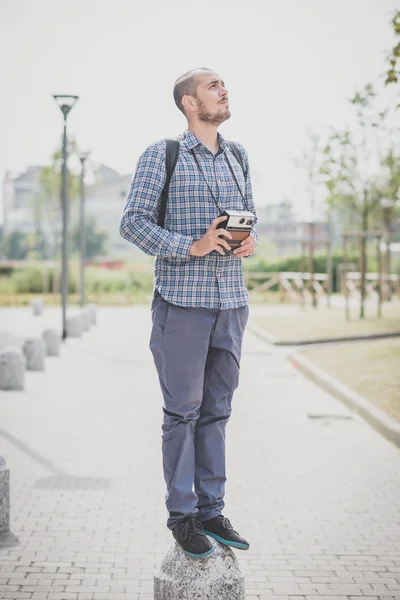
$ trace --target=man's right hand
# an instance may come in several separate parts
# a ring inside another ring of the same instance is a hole
[[[227,219],[225,215],[223,217],[219,217],[214,220],[207,231],[201,239],[192,243],[190,250],[190,255],[195,256],[204,256],[215,250],[219,252],[221,255],[225,255],[223,248],[226,248],[229,252],[231,248],[228,243],[221,236],[232,239],[231,233],[222,228],[217,229],[217,225]]]

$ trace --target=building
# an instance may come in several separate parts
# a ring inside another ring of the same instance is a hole
[[[260,237],[274,244],[277,252],[279,256],[300,254],[304,246],[308,244],[311,238],[312,230],[312,225],[314,228],[314,248],[316,251],[325,249],[328,238],[328,227],[326,223],[322,221],[316,221],[312,224],[308,221],[301,220],[297,219],[293,213],[290,203],[285,202],[281,202],[257,208],[258,223],[257,227]]]
[[[49,207],[45,202],[45,195],[40,182],[40,173],[44,167],[36,165],[28,167],[23,173],[18,174],[6,173],[3,183],[3,228],[5,233],[18,230],[28,234],[39,230],[47,237],[50,244],[54,243],[55,238],[61,234],[61,213],[58,202],[59,193],[57,193],[56,202],[52,202],[52,209],[56,208],[56,214],[49,215]],[[104,230],[108,236],[108,245],[110,253],[116,254],[129,252],[131,248],[119,234],[119,224],[133,174],[122,175],[115,170],[105,165],[100,165],[92,175],[92,182],[86,185],[86,195],[85,211],[87,220],[92,216],[95,220],[97,229]],[[72,228],[79,220],[79,198],[70,203],[69,221]]]
[[[35,200],[40,192],[40,188],[39,175],[43,167],[36,165],[27,168],[23,173],[16,175],[6,172],[3,184],[3,228],[4,232],[9,232],[15,230],[19,230],[28,233],[34,231],[37,224],[37,214],[34,207]]]
[[[132,178],[132,174],[121,175],[116,171],[104,165],[102,165],[94,172],[94,183],[86,187],[86,215],[94,217],[96,221],[96,227],[107,232],[109,249],[111,254],[119,254],[131,251],[131,247],[121,236],[119,232],[120,221],[125,204]]]

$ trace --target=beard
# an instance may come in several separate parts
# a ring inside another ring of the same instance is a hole
[[[222,123],[230,118],[231,114],[229,110],[225,104],[222,108],[213,113],[207,109],[207,107],[203,104],[201,100],[197,98],[198,106],[199,108],[198,117],[200,121],[206,124],[214,126],[218,126]]]

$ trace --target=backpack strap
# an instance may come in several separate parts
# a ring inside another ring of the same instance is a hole
[[[166,153],[165,157],[166,173],[166,179],[162,193],[157,224],[164,229],[165,226],[165,221],[166,211],[170,182],[178,160],[180,148],[180,144],[179,141],[172,139],[166,139]]]
[[[229,147],[242,169],[245,179],[247,178],[247,172],[245,169],[244,164],[243,157],[238,147],[234,142],[230,141],[227,142],[227,143]]]

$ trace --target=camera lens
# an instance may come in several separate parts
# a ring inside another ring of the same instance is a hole
[[[241,224],[245,223],[245,218],[241,218],[239,221],[240,225]]]

